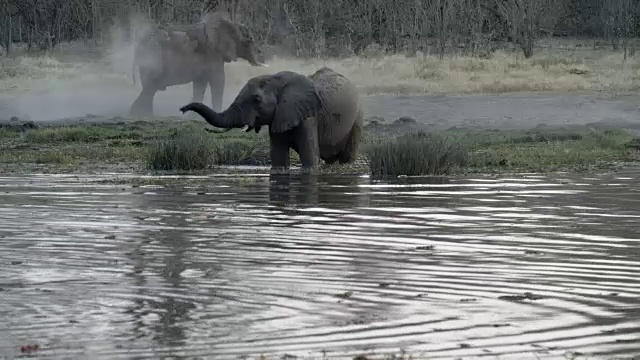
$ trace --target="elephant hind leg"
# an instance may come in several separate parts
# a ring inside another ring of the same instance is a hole
[[[354,124],[350,132],[345,145],[344,149],[337,154],[337,157],[340,164],[344,164],[354,162],[358,154],[361,138],[362,130],[362,126],[361,117],[359,117]]]

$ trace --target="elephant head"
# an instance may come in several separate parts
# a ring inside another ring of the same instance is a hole
[[[288,71],[284,71],[271,75],[262,75],[251,78],[243,87],[232,103],[225,111],[218,113],[202,103],[193,102],[180,108],[180,112],[192,111],[197,113],[213,126],[226,129],[247,127],[254,128],[258,132],[261,126],[269,126],[271,133],[281,133],[292,129],[300,125],[303,120],[324,110],[323,102],[311,79],[304,75]]]
[[[254,39],[249,30],[246,26],[229,20],[220,13],[212,13],[204,16],[202,21],[189,29],[188,33],[191,38],[197,40],[199,45],[198,50],[209,56],[220,56],[224,62],[232,62],[237,61],[239,57],[244,59],[254,66],[269,66],[262,63],[258,58],[258,52],[255,45]]]

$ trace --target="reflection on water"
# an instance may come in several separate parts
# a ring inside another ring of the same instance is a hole
[[[66,357],[133,358],[151,356],[234,358],[247,355],[342,356],[405,351],[434,359],[474,356],[518,358],[554,358],[579,353],[596,357],[640,355],[640,226],[640,187],[635,173],[575,177],[528,175],[493,178],[444,179],[407,179],[388,184],[362,177],[295,175],[209,177],[208,189],[116,186],[92,181],[99,178],[44,175],[0,178],[0,327],[0,356],[17,356],[21,345],[39,343],[43,356]]]

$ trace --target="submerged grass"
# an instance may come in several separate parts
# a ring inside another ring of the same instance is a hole
[[[405,175],[436,175],[472,172],[492,172],[578,170],[607,167],[613,164],[638,160],[639,141],[623,130],[611,129],[592,129],[581,127],[565,129],[538,129],[525,131],[452,129],[434,132],[395,136],[381,135],[365,131],[359,161],[353,166],[323,166],[321,171],[336,172],[366,172],[379,177]],[[0,129],[0,162],[7,169],[45,166],[51,170],[123,167],[136,171],[192,171],[203,170],[220,165],[270,165],[268,133],[247,133],[237,130],[222,134],[213,134],[203,131],[203,124],[199,121],[154,119],[146,121],[72,125],[24,130]],[[299,165],[299,157],[291,150],[291,165]]]

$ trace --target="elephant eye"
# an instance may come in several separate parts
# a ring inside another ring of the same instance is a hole
[[[262,99],[261,95],[259,94],[254,94],[253,99],[255,103],[260,103]]]

